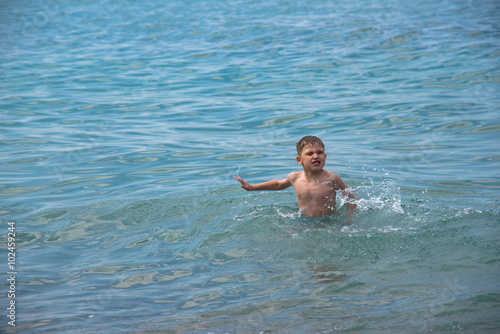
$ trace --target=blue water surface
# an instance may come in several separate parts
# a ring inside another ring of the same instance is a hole
[[[500,196],[500,3],[495,0],[453,0],[403,2],[390,0],[332,1],[242,1],[22,0],[0,2],[0,202],[3,274],[8,277],[8,227],[15,223],[16,327],[8,324],[9,283],[2,279],[0,328],[7,333],[157,333],[427,333],[492,333],[500,330],[499,210]],[[346,219],[342,197],[338,197],[338,216],[314,221],[302,218],[292,188],[278,192],[245,192],[232,177],[239,176],[254,183],[283,178],[302,167],[295,162],[295,143],[304,135],[317,135],[325,142],[327,157],[326,169],[339,174],[357,195],[357,211],[352,220]]]

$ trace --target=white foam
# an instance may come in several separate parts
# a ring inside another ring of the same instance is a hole
[[[346,203],[357,204],[357,210],[364,211],[372,210],[389,209],[392,211],[399,213],[405,213],[401,205],[401,201],[400,190],[393,180],[389,179],[383,179],[380,183],[376,183],[370,178],[368,184],[363,184],[350,190],[355,194],[355,199],[349,199],[346,194],[339,192],[338,196],[340,207]]]

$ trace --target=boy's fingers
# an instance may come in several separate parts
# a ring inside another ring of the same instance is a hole
[[[248,190],[248,186],[249,186],[247,182],[245,182],[242,178],[234,176],[236,177],[233,178],[241,183],[241,188],[242,188],[246,190]]]

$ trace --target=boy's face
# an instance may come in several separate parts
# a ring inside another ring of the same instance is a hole
[[[311,172],[317,171],[321,171],[325,165],[326,159],[326,155],[324,149],[321,145],[316,144],[314,145],[306,145],[303,149],[300,155],[296,157],[297,162],[303,166],[304,170],[313,171]]]

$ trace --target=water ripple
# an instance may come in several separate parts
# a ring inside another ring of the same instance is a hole
[[[393,331],[494,331],[498,309],[497,278],[498,166],[500,56],[497,2],[426,2],[362,1],[358,3],[269,1],[117,2],[108,0],[48,2],[4,2],[0,16],[0,77],[0,167],[2,171],[0,194],[2,222],[15,221],[19,262],[19,328],[25,332],[169,330],[179,332],[311,332],[339,330],[365,332],[375,328]],[[357,192],[359,211],[351,225],[342,220],[343,208],[333,221],[302,221],[292,188],[283,192],[245,193],[232,178],[237,174],[252,182],[283,178],[301,167],[295,163],[295,142],[308,133],[322,137],[328,157],[326,168],[339,174]]]

